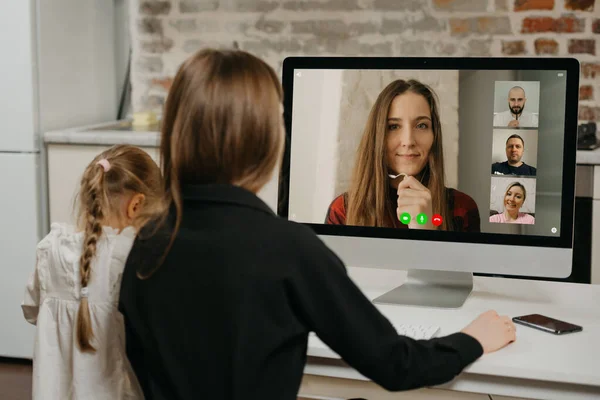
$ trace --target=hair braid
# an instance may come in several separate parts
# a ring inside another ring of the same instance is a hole
[[[85,224],[83,252],[80,261],[80,281],[82,292],[77,319],[77,341],[81,350],[89,352],[95,352],[95,348],[92,346],[91,342],[94,336],[89,309],[87,294],[87,288],[91,274],[91,263],[96,253],[96,247],[102,233],[102,227],[101,222],[104,216],[101,205],[102,203],[101,196],[103,196],[103,184],[104,172],[101,166],[93,165],[91,173],[94,174],[88,181],[85,173],[82,185],[82,190],[86,190],[89,195],[89,202],[84,212],[86,224]]]

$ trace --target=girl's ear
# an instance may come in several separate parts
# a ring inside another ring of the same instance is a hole
[[[139,214],[142,207],[145,199],[145,195],[140,193],[136,193],[138,194],[133,195],[129,202],[127,206],[127,218],[131,220],[135,219]]]

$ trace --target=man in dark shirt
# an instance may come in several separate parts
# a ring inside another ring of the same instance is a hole
[[[519,135],[513,134],[507,139],[506,146],[506,151],[507,161],[503,162],[499,162],[492,164],[492,174],[497,175],[513,175],[536,176],[536,168],[528,165],[521,161],[524,150],[524,141]]]

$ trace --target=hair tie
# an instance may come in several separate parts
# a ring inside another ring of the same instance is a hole
[[[98,161],[97,164],[99,164],[103,167],[104,171],[104,172],[108,172],[111,167],[111,166],[108,160],[106,159],[102,159]]]
[[[81,289],[80,294],[81,298],[87,298],[89,294],[89,290],[87,286],[82,288]]]

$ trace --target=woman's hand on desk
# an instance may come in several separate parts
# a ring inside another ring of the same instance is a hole
[[[491,310],[482,314],[461,331],[462,332],[469,335],[478,340],[483,348],[484,354],[496,351],[504,347],[508,344],[516,340],[516,331],[513,321],[507,316],[499,316],[496,311]]]

